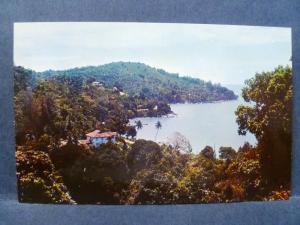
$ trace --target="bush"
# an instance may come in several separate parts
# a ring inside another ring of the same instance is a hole
[[[70,196],[66,187],[63,183],[62,177],[56,172],[48,154],[40,151],[17,151],[16,154],[17,171],[19,200],[22,202],[52,203],[74,203]]]

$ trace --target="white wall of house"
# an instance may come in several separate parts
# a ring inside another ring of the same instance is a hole
[[[90,138],[90,140],[93,146],[97,147],[101,144],[107,143],[109,140],[109,138]],[[115,142],[115,137],[111,138],[111,141],[114,142]]]

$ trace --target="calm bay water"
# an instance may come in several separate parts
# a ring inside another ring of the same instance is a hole
[[[237,150],[241,146],[247,141],[251,144],[256,144],[256,139],[252,134],[248,134],[245,136],[238,135],[238,126],[235,120],[236,118],[234,113],[239,104],[245,103],[239,98],[239,100],[211,103],[189,104],[171,104],[172,111],[177,114],[177,116],[166,118],[168,117],[156,118],[136,118],[129,121],[133,125],[135,121],[140,120],[144,127],[137,132],[137,139],[142,139],[151,140],[159,142],[169,142],[174,137],[174,133],[178,132],[186,137],[189,141],[193,149],[194,154],[200,151],[207,145],[213,146],[217,152],[220,146],[230,146]],[[159,130],[156,137],[157,130],[155,126],[158,120],[161,122],[162,126]]]

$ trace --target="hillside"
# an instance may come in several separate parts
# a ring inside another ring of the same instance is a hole
[[[75,76],[80,76],[85,82],[90,83],[94,81],[102,82],[104,86],[109,88],[116,87],[120,90],[125,92],[132,96],[155,99],[165,101],[169,103],[190,102],[196,103],[201,102],[207,102],[223,100],[232,100],[237,98],[233,91],[221,86],[218,84],[214,84],[198,79],[187,77],[183,77],[173,73],[169,73],[161,69],[157,69],[146,65],[142,63],[124,62],[116,62],[98,66],[91,66],[60,71],[56,71],[50,70],[38,73],[37,76],[42,77],[54,77],[58,76],[62,77]]]
[[[171,110],[166,102],[155,99],[132,97],[113,88],[105,88],[99,85],[88,85],[90,81],[83,76],[63,75],[50,77],[46,79],[38,79],[35,72],[19,67],[14,67],[14,99],[16,162],[18,185],[18,195],[20,202],[70,204],[180,204],[219,203],[245,201],[287,200],[290,195],[290,187],[292,136],[292,69],[288,67],[277,67],[274,71],[258,73],[246,82],[242,92],[243,99],[252,105],[240,105],[235,112],[239,135],[244,135],[249,132],[257,136],[257,146],[252,146],[247,142],[237,150],[227,145],[219,148],[218,158],[214,147],[206,146],[197,154],[191,152],[188,140],[179,135],[169,145],[136,138],[137,131],[147,124],[137,123],[131,126],[128,119],[138,116],[140,106],[156,116],[165,115]],[[84,141],[87,133],[96,129],[103,131],[114,131],[122,134],[115,140],[110,140],[98,146]],[[157,131],[163,127],[157,117]],[[199,137],[204,133],[199,130],[195,130]]]

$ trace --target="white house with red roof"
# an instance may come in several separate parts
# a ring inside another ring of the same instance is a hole
[[[97,147],[102,144],[109,142],[109,141],[114,142],[116,141],[116,138],[118,134],[117,132],[102,132],[99,130],[94,130],[94,131],[87,134],[86,135],[86,140],[79,140],[79,143],[84,145],[85,144],[89,144],[95,146],[93,147]]]

